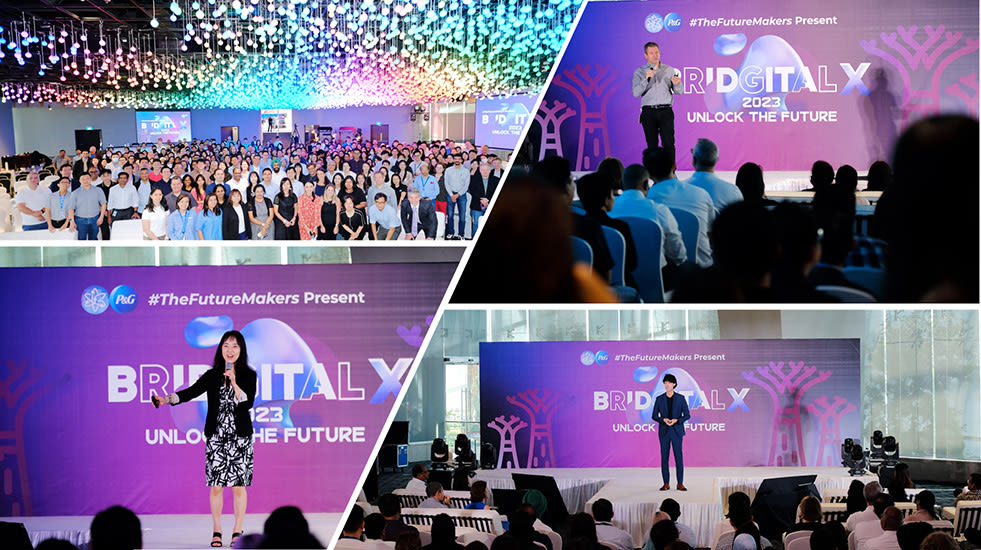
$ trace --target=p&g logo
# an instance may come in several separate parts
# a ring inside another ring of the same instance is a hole
[[[601,350],[596,353],[595,360],[597,364],[601,365],[605,365],[609,360],[609,354],[605,351]]]
[[[681,16],[676,13],[672,12],[665,16],[663,25],[666,30],[670,32],[676,32],[682,28],[682,20]]]
[[[117,312],[123,314],[133,311],[137,305],[137,295],[134,289],[127,285],[118,285],[109,296],[109,305]]]

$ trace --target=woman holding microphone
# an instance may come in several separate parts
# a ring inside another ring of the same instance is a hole
[[[152,400],[155,407],[165,404],[175,405],[188,402],[206,392],[208,405],[204,432],[207,439],[206,452],[206,473],[210,503],[214,524],[212,547],[222,547],[221,518],[224,487],[232,487],[234,500],[234,526],[230,546],[242,535],[247,500],[246,487],[251,486],[253,471],[253,427],[249,412],[253,405],[257,384],[257,374],[249,367],[246,344],[242,333],[232,330],[224,334],[215,353],[213,367],[207,371],[190,387],[167,396],[153,396]]]

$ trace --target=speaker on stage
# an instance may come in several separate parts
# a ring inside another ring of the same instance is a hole
[[[813,496],[820,499],[820,495],[814,484],[817,475],[807,475],[779,478],[768,478],[763,480],[758,489],[751,506],[753,517],[760,529],[761,534],[772,540],[779,539],[786,530],[795,524],[797,509],[802,499],[807,496]]]
[[[8,541],[2,546],[6,549],[13,550],[33,550],[33,546],[27,531],[23,523],[0,522],[0,540]]]

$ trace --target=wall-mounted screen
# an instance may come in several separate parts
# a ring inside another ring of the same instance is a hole
[[[191,141],[190,111],[136,111],[137,137],[139,142],[155,142],[159,139],[165,142]]]
[[[285,133],[292,132],[293,127],[292,110],[286,109],[264,109],[260,111],[261,123],[261,133]]]
[[[515,148],[526,124],[532,117],[532,112],[537,100],[537,95],[516,95],[507,97],[479,98],[476,102],[475,142],[480,145],[486,144],[494,148],[509,149]]]

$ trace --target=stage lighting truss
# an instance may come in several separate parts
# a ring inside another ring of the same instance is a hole
[[[69,106],[135,108],[331,108],[365,105],[401,105],[469,98],[478,95],[507,95],[541,89],[583,0],[246,0],[173,0],[168,19],[140,30],[105,29],[103,25],[30,19],[0,22],[0,64],[13,63],[37,72],[37,78],[0,83],[2,100],[23,104],[54,102]],[[171,46],[177,36],[180,47]]]

